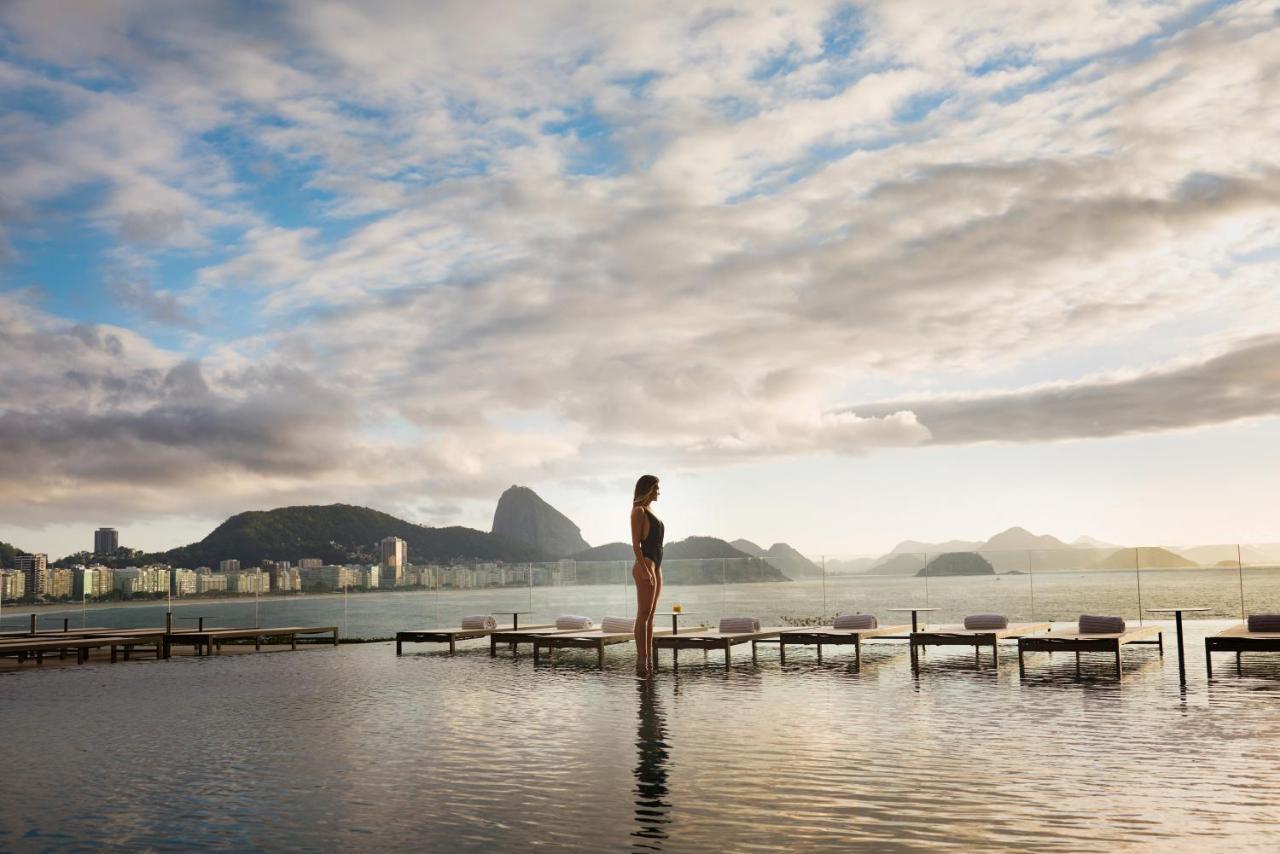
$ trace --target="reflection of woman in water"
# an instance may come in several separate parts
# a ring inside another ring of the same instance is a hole
[[[635,815],[637,827],[631,834],[636,838],[632,850],[662,850],[662,840],[667,839],[666,825],[670,824],[667,779],[667,766],[669,759],[669,749],[666,741],[665,720],[657,699],[653,680],[642,680],[637,682],[639,693],[639,715],[637,732],[636,799]]]
[[[643,475],[636,483],[630,520],[632,545],[636,560],[632,570],[638,599],[634,633],[638,651],[637,668],[642,675],[652,674],[652,655],[653,621],[662,584],[661,568],[663,548],[664,524],[648,508],[659,497],[659,481],[655,475]]]

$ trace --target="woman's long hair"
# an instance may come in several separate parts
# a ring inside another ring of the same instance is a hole
[[[633,505],[639,505],[651,496],[652,492],[657,486],[659,482],[658,477],[647,474],[640,477],[636,483],[633,501]]]

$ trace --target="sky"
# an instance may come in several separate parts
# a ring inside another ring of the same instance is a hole
[[[792,544],[808,554],[876,554],[903,540],[983,539],[1014,524],[1069,540],[1085,535],[1128,545],[1280,541],[1280,144],[1280,7],[1274,2],[638,2],[165,2],[10,0],[0,5],[0,540],[55,556],[91,547],[94,527],[117,526],[124,545],[157,550],[197,540],[235,511],[334,502],[368,505],[423,524],[489,528],[497,496],[511,484],[528,485],[577,522],[592,545],[626,538],[632,484],[641,473],[659,474],[669,539],[698,534]]]

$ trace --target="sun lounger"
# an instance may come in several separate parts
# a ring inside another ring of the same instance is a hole
[[[1076,675],[1080,675],[1080,652],[1097,651],[1113,653],[1117,680],[1122,679],[1122,666],[1121,647],[1132,644],[1145,644],[1158,645],[1162,657],[1163,653],[1162,632],[1157,627],[1149,626],[1111,633],[1095,633],[1067,632],[1023,637],[1018,640],[1019,664],[1019,674],[1025,677],[1024,653],[1036,651],[1074,651],[1076,655]]]
[[[495,657],[499,644],[508,644],[513,651],[518,651],[519,644],[527,644],[532,645],[536,636],[573,633],[582,634],[584,630],[567,629],[563,630],[557,629],[552,625],[537,625],[516,629],[506,628],[497,630],[489,636],[491,657]]]
[[[292,649],[297,650],[298,635],[331,634],[333,646],[337,646],[339,642],[339,629],[335,626],[318,626],[294,627],[266,627],[230,629],[180,630],[163,634],[165,659],[170,656],[172,646],[187,644],[193,646],[197,655],[219,654],[224,642],[253,639],[255,650],[260,650],[264,639],[275,637],[288,637]]]
[[[490,637],[496,633],[509,633],[514,630],[510,627],[499,627],[492,629],[462,629],[464,628],[397,631],[396,636],[396,654],[401,656],[403,643],[448,643],[450,655],[456,653],[456,644],[460,641]],[[550,623],[525,628],[534,631],[545,631],[552,627]]]
[[[124,649],[126,660],[132,647],[142,645],[154,646],[157,658],[162,657],[163,635],[150,637],[106,636],[49,638],[7,639],[0,643],[0,656],[16,655],[20,663],[30,657],[34,657],[38,665],[43,663],[44,654],[56,652],[63,657],[68,650],[75,650],[77,663],[87,662],[90,650],[110,647],[111,662],[116,662],[119,650]]]
[[[764,628],[749,632],[721,632],[717,630],[706,630],[666,634],[661,637],[654,636],[655,649],[671,649],[673,653],[673,666],[678,666],[678,652],[682,649],[700,649],[706,651],[714,649],[723,650],[727,666],[730,662],[732,646],[767,638],[773,638],[792,628],[783,626]],[[752,643],[752,656],[753,662],[757,661],[756,643]]]
[[[1246,652],[1280,652],[1280,632],[1250,632],[1247,625],[1242,623],[1211,636],[1205,638],[1205,655],[1207,674],[1209,678],[1213,677],[1212,652],[1236,652],[1236,672],[1241,673],[1241,653]]]
[[[549,653],[558,648],[596,649],[599,667],[603,667],[606,646],[634,641],[634,633],[629,632],[577,631],[573,630],[535,634],[532,637],[535,664],[540,661],[541,651],[545,648]],[[654,627],[653,632],[656,645],[659,637],[670,633],[670,629]]]
[[[766,638],[753,640],[753,661],[755,657],[755,647],[761,643],[775,643],[779,646],[780,662],[785,664],[786,645],[803,645],[816,646],[818,662],[822,661],[823,645],[839,646],[852,645],[855,650],[855,670],[861,667],[861,641],[872,638],[904,638],[910,633],[910,625],[905,625],[881,626],[873,628],[849,629],[839,629],[829,626],[800,627],[782,631],[773,639]]]
[[[1052,627],[1047,623],[1011,623],[999,628],[982,628],[970,629],[962,625],[946,626],[910,633],[910,637],[913,669],[919,671],[919,649],[929,646],[973,646],[976,666],[981,667],[980,651],[983,646],[991,646],[994,666],[999,666],[998,641],[1006,639],[1016,639],[1038,632],[1047,632]]]

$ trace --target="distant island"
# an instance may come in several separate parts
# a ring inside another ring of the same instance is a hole
[[[995,575],[995,570],[992,564],[979,554],[971,552],[953,552],[940,555],[932,560],[918,572],[916,576],[928,576],[932,577],[949,576]]]

